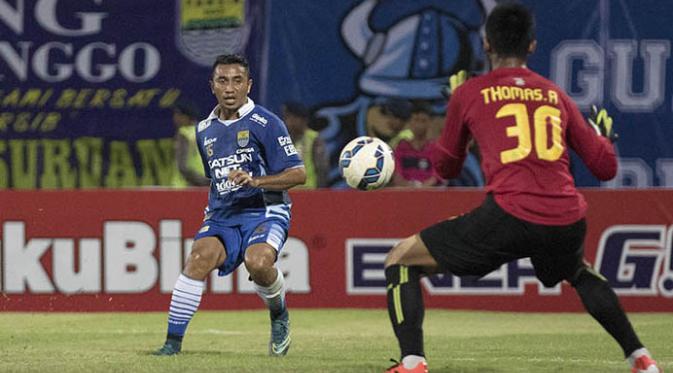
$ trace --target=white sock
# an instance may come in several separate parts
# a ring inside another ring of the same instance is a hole
[[[426,361],[425,357],[417,355],[407,355],[402,359],[402,363],[405,369],[412,369],[416,367],[420,362],[424,362]]]
[[[168,333],[177,336],[183,336],[189,323],[199,306],[205,282],[191,279],[183,274],[180,274],[173,290],[169,312],[168,325]]]
[[[646,348],[643,347],[634,351],[628,358],[628,361],[631,367],[633,367],[635,363],[635,362],[639,357],[644,355],[651,356],[649,352]]]
[[[273,315],[277,315],[281,313],[285,310],[285,283],[283,273],[278,269],[276,269],[277,273],[277,278],[270,286],[266,287],[259,285],[255,283],[255,289],[257,293],[267,306]]]

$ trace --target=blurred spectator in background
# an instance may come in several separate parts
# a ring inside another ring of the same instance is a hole
[[[290,136],[298,152],[303,159],[306,171],[306,182],[302,188],[319,188],[326,187],[328,182],[327,177],[329,162],[323,140],[318,136],[318,132],[309,128],[309,123],[311,119],[311,112],[303,105],[296,102],[288,102],[283,105],[282,110],[283,121],[286,123]]]
[[[402,139],[411,139],[413,136],[412,132],[406,128],[407,123],[411,116],[412,112],[412,104],[407,100],[395,98],[389,98],[382,102],[374,105],[367,111],[367,132],[369,136],[377,137],[389,144],[393,150]]]
[[[173,114],[173,122],[175,126],[175,148],[176,170],[174,174],[172,186],[176,187],[199,186],[206,186],[210,185],[210,180],[204,176],[204,170],[196,142],[196,131],[195,127],[198,121],[197,119],[199,115],[198,110],[194,104],[188,101],[179,100],[172,106]]]
[[[432,123],[432,108],[427,102],[419,101],[414,103],[411,109],[411,114],[407,126],[412,135],[409,139],[401,139],[398,144],[394,149],[395,169],[392,185],[397,186],[426,187],[436,186],[442,184],[442,179],[436,176],[433,170],[430,159],[430,153],[434,143],[433,139],[429,137],[431,135]]]

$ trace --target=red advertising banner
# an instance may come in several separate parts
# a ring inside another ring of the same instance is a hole
[[[167,309],[173,285],[189,252],[193,236],[200,225],[207,196],[206,189],[181,190],[0,191],[0,311],[161,311]],[[385,284],[382,265],[386,253],[398,240],[413,234],[425,226],[476,207],[484,197],[483,191],[450,189],[445,190],[386,190],[367,193],[349,190],[299,191],[291,193],[294,204],[290,236],[278,260],[290,289],[288,300],[292,307],[346,307],[385,308]],[[586,259],[606,277],[629,311],[673,312],[673,190],[583,190],[589,204]],[[519,259],[480,279],[437,276],[423,280],[427,307],[439,308],[514,311],[580,311],[582,307],[572,288],[565,284],[545,289],[535,278],[529,261]],[[210,276],[201,309],[245,309],[262,307],[243,267],[230,277]]]

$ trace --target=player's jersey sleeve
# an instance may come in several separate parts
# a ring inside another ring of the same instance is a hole
[[[616,175],[617,169],[617,160],[614,148],[610,141],[604,137],[597,134],[586,122],[583,116],[574,102],[564,95],[564,101],[569,115],[567,140],[570,146],[580,157],[594,176],[601,180],[610,180]]]
[[[201,132],[198,130],[203,126],[200,124],[195,128],[196,134],[196,143],[199,154],[202,161],[203,166],[204,170],[204,174],[207,178],[212,179],[210,172],[210,168],[207,161],[207,157],[204,153],[202,137]]]
[[[464,122],[459,93],[463,90],[457,90],[449,102],[444,126],[441,136],[433,149],[431,159],[433,167],[437,174],[444,179],[450,179],[456,177],[460,172],[467,153],[466,150],[470,137],[469,132]]]
[[[296,149],[283,122],[279,120],[271,120],[268,125],[263,130],[263,145],[266,165],[268,174],[278,174],[286,169],[299,166],[303,166],[303,162]]]

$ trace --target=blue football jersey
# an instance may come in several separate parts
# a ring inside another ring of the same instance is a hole
[[[223,121],[218,118],[217,108],[204,120],[198,123],[196,139],[204,166],[206,176],[211,179],[208,206],[206,213],[208,218],[216,220],[226,219],[242,213],[259,213],[285,205],[282,210],[289,211],[290,200],[286,191],[272,191],[246,186],[235,185],[226,178],[231,170],[242,169],[254,177],[277,174],[289,168],[303,167],[303,162],[294,146],[284,123],[273,113],[258,105],[248,98],[248,102],[239,109],[239,119]]]

